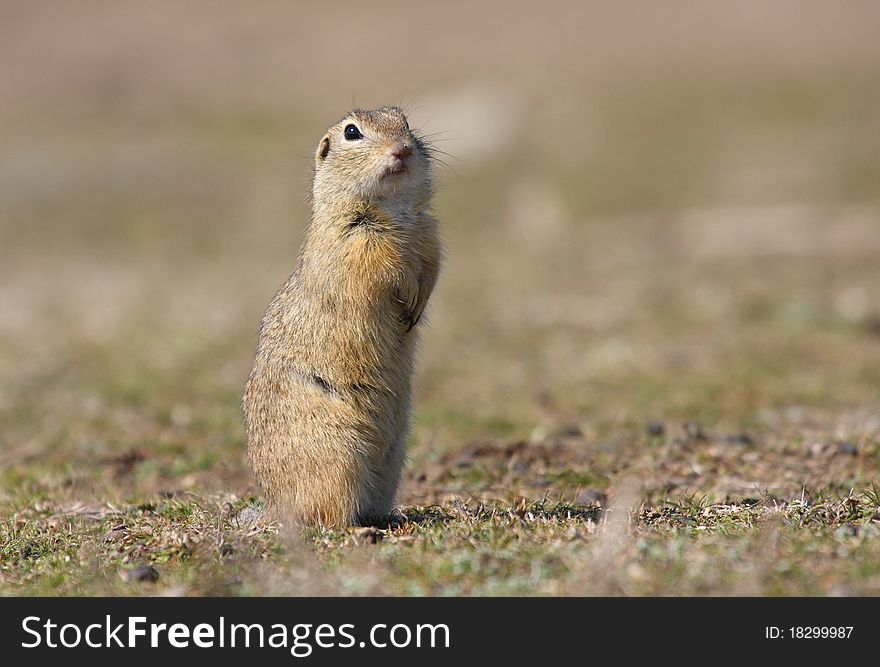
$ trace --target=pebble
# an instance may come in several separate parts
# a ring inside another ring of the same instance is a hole
[[[156,582],[159,578],[159,572],[153,567],[149,565],[141,565],[131,569],[121,571],[120,575],[123,580],[129,582]]]

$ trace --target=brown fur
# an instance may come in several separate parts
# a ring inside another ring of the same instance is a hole
[[[339,526],[374,521],[391,513],[404,460],[413,366],[419,319],[436,282],[441,252],[436,220],[429,213],[432,192],[429,148],[409,129],[403,112],[394,106],[372,111],[355,110],[330,128],[317,148],[312,193],[312,217],[296,271],[276,294],[262,321],[256,357],[243,400],[247,430],[249,459],[273,515],[309,525]],[[386,173],[396,163],[393,154],[408,146],[412,149],[404,174]],[[365,136],[349,142],[343,134],[347,125],[354,123]]]

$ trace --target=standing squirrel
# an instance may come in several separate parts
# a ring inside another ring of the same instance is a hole
[[[249,461],[266,497],[270,516],[293,519],[297,524],[339,527],[380,521],[392,512],[404,461],[418,325],[437,278],[442,254],[437,222],[430,214],[432,149],[409,126],[403,110],[394,106],[371,111],[355,109],[329,128],[317,147],[311,198],[312,216],[296,269],[271,302],[262,321],[254,364],[243,398]]]

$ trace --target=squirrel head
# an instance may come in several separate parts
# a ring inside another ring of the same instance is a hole
[[[385,200],[425,202],[430,198],[431,184],[431,157],[429,147],[410,127],[403,111],[397,107],[384,107],[371,111],[355,109],[330,127],[319,143],[315,156],[313,199],[327,203],[331,199],[335,205],[346,205],[351,202],[366,202],[380,204]]]

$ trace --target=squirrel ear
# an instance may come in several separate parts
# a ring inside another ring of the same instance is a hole
[[[323,161],[326,157],[330,149],[330,143],[329,134],[323,137],[320,142],[316,154],[316,160]]]

